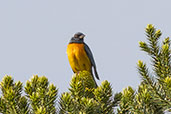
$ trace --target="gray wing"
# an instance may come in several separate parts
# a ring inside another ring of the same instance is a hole
[[[89,58],[92,65],[94,69],[94,73],[97,79],[99,80],[99,77],[96,69],[96,65],[94,60],[93,55],[90,49],[86,43],[84,43],[84,47],[87,55]]]

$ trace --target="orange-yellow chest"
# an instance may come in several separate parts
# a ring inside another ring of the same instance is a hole
[[[91,63],[86,53],[84,48],[84,44],[74,43],[70,43],[72,44],[68,44],[67,50],[67,54],[68,56],[69,62],[73,71],[76,72],[85,70],[87,71],[91,71]]]

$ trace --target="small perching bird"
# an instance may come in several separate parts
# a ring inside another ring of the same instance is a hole
[[[67,53],[70,65],[74,73],[78,73],[80,71],[85,71],[83,70],[90,72],[92,74],[95,84],[97,85],[95,80],[93,74],[92,70],[94,69],[94,73],[97,79],[99,80],[99,77],[97,72],[96,65],[94,60],[93,55],[90,49],[86,43],[85,44],[84,39],[85,35],[83,33],[79,32],[75,34],[71,39],[67,47]]]

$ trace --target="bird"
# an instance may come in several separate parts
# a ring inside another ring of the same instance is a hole
[[[95,84],[97,88],[97,84],[94,77],[95,74],[95,76],[99,81],[99,77],[98,75],[96,66],[94,58],[92,53],[90,49],[86,43],[85,44],[84,39],[85,35],[83,33],[79,32],[77,32],[77,34],[76,32],[72,38],[71,38],[67,47],[67,53],[69,62],[73,72],[76,73],[80,72],[81,71],[85,71],[83,70],[90,72],[95,83]],[[93,72],[94,70],[94,74],[93,76]]]

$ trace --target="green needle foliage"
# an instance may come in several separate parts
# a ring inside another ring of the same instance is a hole
[[[49,84],[48,80],[45,76],[39,77],[35,75],[28,81],[27,81],[23,92],[23,85],[20,81],[15,83],[11,76],[5,76],[0,83],[1,94],[0,95],[0,113],[7,114],[65,114],[115,114],[113,113],[122,114],[163,114],[166,112],[171,112],[171,59],[170,38],[165,38],[160,44],[161,31],[156,29],[153,25],[149,24],[145,29],[147,40],[147,42],[139,42],[140,47],[142,51],[146,52],[151,58],[152,71],[150,71],[146,64],[142,61],[138,61],[137,68],[142,80],[141,83],[136,90],[129,86],[121,92],[114,95],[112,89],[111,85],[107,80],[103,81],[97,88],[90,72],[84,71],[74,74],[71,80],[70,85],[68,91],[61,94],[59,100],[57,100],[57,96],[58,90],[53,84]]]
[[[113,109],[116,104],[118,100],[118,98],[115,98],[114,100],[112,90],[110,83],[107,81],[103,81],[101,85],[99,87],[95,88],[95,84],[90,73],[86,71],[82,71],[84,72],[79,72],[79,73],[74,75],[71,81],[69,91],[62,94],[60,100],[60,113],[63,114],[113,114]]]
[[[25,88],[25,93],[27,94],[22,96],[22,89],[23,87],[21,82],[20,81],[15,83],[11,76],[5,76],[0,84],[2,95],[0,98],[0,113],[7,114],[55,114],[57,113],[55,105],[56,105],[57,91],[58,93],[58,91],[54,85],[52,84],[49,85],[48,79],[46,77],[42,76],[43,77],[39,77],[36,75],[29,81],[27,81]]]
[[[168,112],[171,111],[171,67],[170,58],[171,54],[170,45],[170,40],[169,38],[165,38],[160,47],[159,40],[162,34],[160,30],[156,30],[153,25],[149,24],[146,28],[146,34],[148,42],[142,42],[142,41],[139,43],[141,50],[146,52],[151,58],[152,62],[152,72],[150,72],[146,65],[146,64],[141,61],[138,61],[137,67],[142,80],[141,84],[139,86],[137,91],[134,90],[130,87],[124,89],[122,93],[122,97],[119,103],[118,113],[123,114],[164,114],[164,112]]]
[[[148,85],[147,91],[151,91],[151,95],[153,96],[154,102],[160,106],[161,106],[163,111],[167,109],[169,110],[171,107],[171,80],[171,67],[170,58],[171,54],[170,45],[170,41],[169,37],[165,38],[160,47],[159,42],[158,44],[161,34],[162,34],[160,30],[156,30],[153,25],[149,24],[146,29],[146,34],[149,44],[148,44],[144,42],[140,42],[140,48],[150,55],[152,60],[153,72],[154,72],[153,75],[151,74],[145,64],[141,61],[138,62],[138,70],[142,78],[144,84]],[[148,51],[145,50],[147,49]]]
[[[3,79],[1,83],[0,82],[0,86],[2,91],[2,96],[0,98],[0,113],[7,114],[29,114],[28,106],[28,102],[26,98],[25,97],[21,95],[22,89],[22,83],[20,81],[15,83],[14,82],[14,81],[11,76],[6,75]]]
[[[26,82],[25,91],[26,95],[29,100],[29,102],[32,108],[31,112],[37,114],[56,114],[56,110],[55,106],[57,95],[58,89],[57,91],[56,87],[52,84],[49,85],[48,79],[44,76],[40,77],[39,78],[36,74],[31,80]]]

